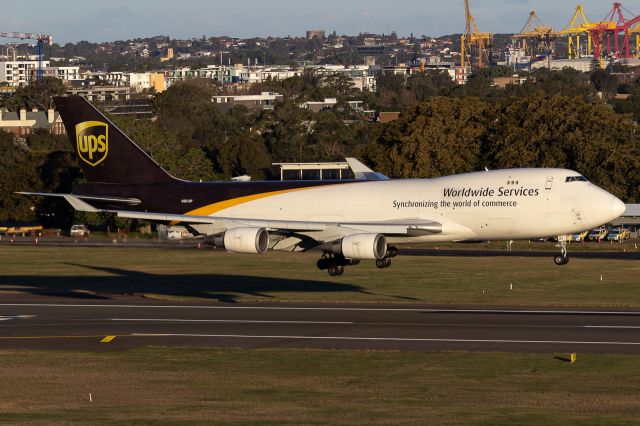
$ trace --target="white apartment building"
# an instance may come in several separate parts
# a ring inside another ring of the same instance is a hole
[[[37,77],[38,61],[2,61],[0,64],[0,83],[6,82],[7,85],[15,87],[19,86],[23,86],[28,84]],[[49,61],[43,61],[42,64],[43,68],[47,68],[51,65]]]
[[[83,79],[80,74],[80,68],[77,66],[60,66],[56,67],[50,67],[54,72],[54,76],[64,81],[77,81]]]
[[[283,95],[272,92],[263,92],[259,95],[225,95],[212,97],[212,102],[229,108],[235,105],[242,105],[251,109],[273,109],[275,102],[284,100]]]

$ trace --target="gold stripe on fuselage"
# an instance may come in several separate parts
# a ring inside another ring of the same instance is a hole
[[[209,216],[228,208],[252,201],[272,196],[314,188],[319,188],[325,186],[313,186],[311,187],[305,187],[274,191],[261,193],[245,196],[230,199],[207,205],[185,213],[185,215],[192,216]]]

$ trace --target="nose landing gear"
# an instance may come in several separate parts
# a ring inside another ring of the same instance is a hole
[[[567,246],[566,237],[564,239],[559,237],[558,241],[558,245],[557,246],[561,249],[561,253],[558,255],[554,256],[554,263],[559,266],[567,264],[569,261],[569,259],[566,246]]]

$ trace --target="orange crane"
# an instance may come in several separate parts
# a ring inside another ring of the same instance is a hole
[[[550,55],[553,51],[553,44],[557,36],[552,27],[544,25],[538,17],[535,11],[530,11],[529,17],[521,31],[518,33],[513,35],[513,40],[514,46],[519,40],[521,49],[529,56],[533,56],[536,50],[542,49],[546,55]]]
[[[567,28],[563,29],[558,32],[558,36],[567,36],[568,48],[568,59],[575,59],[581,57],[581,36],[586,35],[587,39],[586,51],[587,55],[592,55],[592,41],[590,33],[590,30],[598,26],[598,23],[590,23],[586,17],[584,11],[583,7],[580,3],[576,8],[573,16]],[[581,23],[577,24],[578,18],[582,19]]]
[[[473,67],[473,62],[474,46],[477,63],[477,68],[481,68],[490,61],[487,54],[487,50],[491,46],[492,34],[488,32],[481,32],[479,29],[475,19],[471,13],[469,4],[469,0],[464,0],[466,29],[461,38],[461,68]],[[487,61],[483,62],[483,56],[487,56]]]

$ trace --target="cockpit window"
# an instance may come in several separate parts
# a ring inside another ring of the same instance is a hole
[[[567,176],[565,182],[586,182],[588,181],[586,177],[582,176],[569,176],[568,178]]]

